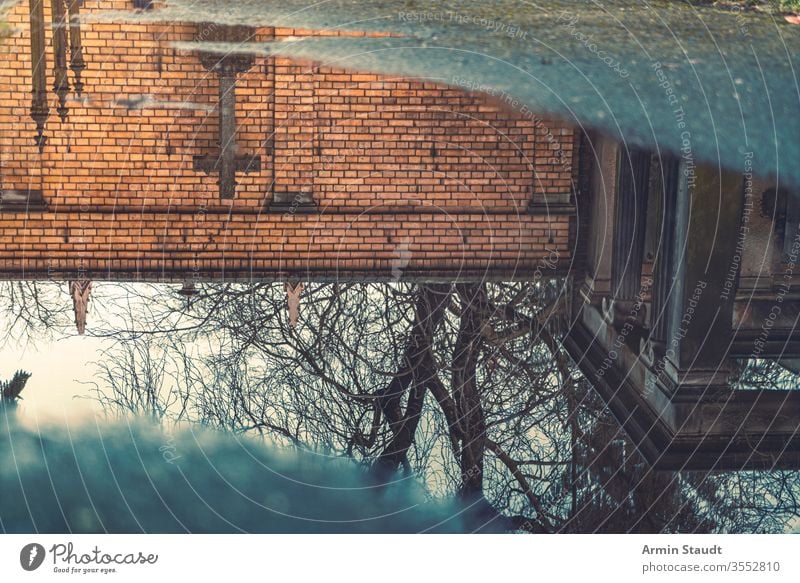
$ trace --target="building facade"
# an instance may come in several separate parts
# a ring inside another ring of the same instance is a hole
[[[546,260],[554,274],[570,268],[574,218],[576,132],[566,123],[513,111],[486,97],[419,80],[385,77],[266,56],[218,55],[174,48],[176,42],[213,41],[244,43],[318,34],[294,29],[251,29],[213,25],[107,24],[90,18],[100,10],[133,10],[132,3],[120,0],[73,2],[20,2],[8,13],[11,34],[0,47],[4,64],[0,76],[0,177],[2,184],[3,243],[0,249],[0,270],[6,277],[183,280],[190,278],[268,279],[290,277],[396,279],[400,277],[525,278]],[[70,8],[81,16],[79,27],[70,18]]]
[[[246,50],[248,43],[364,33],[178,24],[115,24],[87,17],[96,11],[134,9],[124,0],[32,0],[14,5],[8,15],[10,32],[0,47],[0,277],[69,280],[76,311],[85,314],[92,279],[182,282],[189,287],[198,280],[287,281],[287,290],[299,297],[301,280],[434,281],[530,280],[539,277],[571,277],[571,323],[562,344],[652,465],[668,469],[797,467],[800,463],[800,393],[791,386],[768,391],[747,389],[740,375],[749,362],[774,362],[790,377],[800,372],[800,276],[800,201],[797,193],[754,175],[752,165],[733,170],[633,148],[544,116],[512,109],[499,100],[426,81],[350,71],[318,63],[303,63]],[[201,42],[224,43],[221,53],[193,44]]]

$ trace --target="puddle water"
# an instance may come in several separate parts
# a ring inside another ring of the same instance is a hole
[[[367,283],[359,278],[277,283],[285,274],[251,282],[119,283],[96,281],[76,296],[70,283],[2,282],[0,298],[5,337],[0,340],[0,380],[8,391],[19,368],[32,372],[19,402],[0,409],[13,448],[0,449],[0,486],[5,496],[30,497],[32,509],[17,504],[0,527],[9,530],[330,531],[362,529],[400,531],[494,529],[560,532],[694,531],[783,532],[798,528],[798,472],[662,472],[651,469],[566,353],[562,341],[573,324],[573,276],[533,281],[450,281],[443,275],[401,282],[410,240],[398,245],[391,283]],[[286,56],[333,67],[421,78],[488,95],[514,109],[552,115],[632,144],[677,153],[689,166],[702,162],[772,179],[774,215],[780,187],[800,187],[800,29],[775,16],[669,2],[437,2],[393,1],[353,2],[172,0],[156,10],[86,13],[86,20],[110,22],[202,23],[298,29],[282,41],[229,43],[175,42],[180,51]],[[223,128],[235,135],[235,102],[225,117],[213,90],[202,99],[174,100],[159,61],[139,92],[68,97],[67,102],[123,110],[131,119],[165,111],[186,118],[219,115],[219,138],[209,130],[201,139],[223,147]],[[797,360],[738,361],[736,389],[795,392],[800,366]],[[180,209],[165,206],[153,215],[205,217],[205,202],[220,203],[223,165],[235,179],[237,151],[220,147],[217,160],[206,152],[191,170],[220,172],[220,189],[202,201],[190,186]],[[221,218],[217,233],[164,226],[147,261],[212,246],[227,226]],[[114,198],[98,217],[134,214],[156,201],[168,205],[173,170],[164,165],[160,194],[139,208],[139,188],[122,207]],[[53,244],[69,259],[80,255],[83,233],[101,230],[91,223],[58,232]],[[391,472],[402,485],[396,498],[363,493]],[[314,466],[320,457],[351,457],[354,464],[328,472]],[[471,522],[448,523],[479,494],[485,497]],[[84,427],[74,435],[64,433],[77,417],[67,405],[79,396]],[[297,458],[279,459],[252,444],[303,450]],[[9,188],[6,203],[28,204],[32,192]],[[242,215],[261,217],[265,185]],[[73,308],[85,316],[86,336],[77,337]],[[766,242],[772,235],[772,217],[758,218]],[[131,421],[137,415],[159,421],[158,431]],[[747,256],[753,280],[764,275],[757,259]],[[430,501],[461,494],[458,505],[437,506]],[[161,120],[148,127],[149,141],[161,140]],[[115,168],[108,167],[104,192],[114,192]],[[86,428],[103,417],[116,419],[116,427]],[[116,261],[117,242],[96,244]],[[213,501],[198,515],[190,496]],[[95,145],[75,144],[79,154],[94,157]],[[318,499],[303,480],[334,494]],[[240,232],[278,228],[241,223]],[[175,154],[168,140],[158,144],[167,159]],[[102,493],[112,481],[118,481],[118,494]],[[148,184],[143,170],[130,184]],[[137,240],[123,252],[138,256]],[[381,517],[397,515],[399,521],[383,524]],[[47,159],[35,175],[47,177]],[[296,220],[294,206],[281,220]],[[424,156],[440,157],[433,144]],[[15,3],[0,0],[0,12]],[[243,257],[263,243],[252,242]]]

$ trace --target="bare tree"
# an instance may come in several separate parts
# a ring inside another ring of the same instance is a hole
[[[47,337],[57,331],[64,330],[70,323],[71,307],[64,285],[54,282],[20,281],[0,281],[0,311],[5,317],[3,336],[0,340],[4,345],[13,342],[32,342]]]
[[[9,381],[0,381],[0,400],[4,405],[15,406],[21,397],[21,393],[24,389],[31,374],[23,371],[17,371]]]
[[[204,284],[188,307],[172,288],[131,288],[127,297],[146,296],[148,309],[128,319],[127,328],[106,327],[101,333],[119,339],[100,394],[106,405],[130,412],[197,421],[236,432],[255,432],[272,442],[355,458],[371,469],[379,483],[404,475],[416,475],[433,496],[458,495],[483,508],[482,520],[510,529],[537,532],[641,532],[782,531],[797,515],[798,478],[796,472],[704,473],[655,472],[647,466],[562,349],[558,340],[569,322],[566,281],[556,280],[525,283],[391,284],[326,283],[305,285],[298,324],[290,326],[283,285]]]

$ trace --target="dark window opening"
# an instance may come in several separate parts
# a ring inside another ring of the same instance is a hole
[[[19,212],[42,211],[46,209],[46,205],[41,191],[30,189],[28,190],[0,190],[0,212]]]

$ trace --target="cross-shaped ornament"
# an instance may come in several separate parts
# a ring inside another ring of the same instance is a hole
[[[236,140],[237,127],[236,122],[236,75],[252,68],[253,60],[252,56],[236,54],[219,54],[203,52],[200,57],[204,67],[217,73],[219,80],[219,151],[217,155],[198,156],[194,158],[194,170],[219,174],[219,191],[221,199],[234,199],[236,190],[236,172],[248,173],[261,171],[260,155],[239,155]],[[213,25],[205,33],[202,29],[198,36],[209,41],[240,44],[252,37],[252,29],[245,27],[229,27]]]

